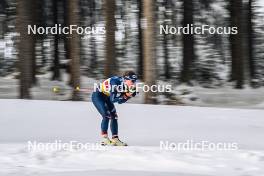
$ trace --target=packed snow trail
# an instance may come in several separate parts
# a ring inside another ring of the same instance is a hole
[[[144,176],[151,175],[168,176],[172,175],[189,176],[208,175],[219,176],[225,175],[230,176],[245,175],[260,176],[264,175],[264,110],[232,109],[179,106],[168,106],[133,104],[116,105],[119,116],[120,137],[131,146],[127,147],[107,147],[102,150],[40,150],[28,151],[27,146],[27,141],[50,142],[60,140],[64,142],[75,141],[86,143],[100,142],[100,117],[93,105],[87,102],[70,102],[15,100],[0,100],[1,113],[0,118],[0,176],[25,175],[57,176],[92,175],[96,176],[103,175],[140,175]],[[192,150],[186,151],[160,150],[160,141],[169,141],[175,143],[185,142],[190,139],[196,142],[205,141],[216,142],[237,143],[239,149],[234,151],[198,151]]]

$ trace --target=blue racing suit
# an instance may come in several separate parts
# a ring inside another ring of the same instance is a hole
[[[113,137],[118,135],[118,123],[117,118],[118,118],[114,104],[116,102],[120,104],[126,102],[129,98],[124,96],[124,93],[120,92],[115,88],[118,86],[122,86],[123,84],[123,77],[114,76],[114,77],[109,78],[102,83],[99,87],[97,87],[96,91],[93,92],[92,97],[92,101],[94,105],[102,117],[101,128],[102,134],[107,134],[109,123],[110,120],[111,122],[110,126]]]

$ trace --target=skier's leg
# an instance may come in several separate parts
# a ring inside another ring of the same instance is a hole
[[[127,146],[127,144],[126,143],[121,141],[118,136],[118,122],[117,118],[112,118],[111,121],[111,125],[110,123],[112,135],[111,145],[116,146]]]
[[[111,116],[110,113],[107,108],[106,103],[105,104],[106,98],[99,92],[94,92],[92,95],[92,101],[94,105],[98,111],[101,115],[102,116],[101,127],[101,133],[103,138],[101,144],[102,145],[111,145],[111,141],[108,137],[108,131],[109,121]]]
[[[102,116],[102,120],[101,125],[102,135],[107,135],[108,128],[109,124],[109,120],[111,117],[111,115],[106,105],[106,101],[104,97],[103,96],[100,92],[94,92],[92,95],[92,101],[94,105],[98,111],[101,115]]]
[[[114,104],[109,100],[111,99],[107,99],[106,104],[111,114],[111,121],[110,126],[112,134],[112,140],[111,145],[118,146],[127,146],[127,144],[119,140],[118,135],[118,118]]]
[[[113,119],[112,117],[110,125],[112,134],[113,139],[114,138],[118,138],[118,123],[117,119]]]
[[[110,112],[111,116],[111,121],[110,126],[112,134],[113,139],[114,138],[118,138],[118,119],[117,121],[118,117],[116,111],[116,109],[114,105],[110,100],[111,99],[107,99],[106,102],[107,107]]]
[[[109,118],[102,118],[101,125],[101,133],[103,137],[107,137],[108,135],[108,131],[107,133],[109,124]]]

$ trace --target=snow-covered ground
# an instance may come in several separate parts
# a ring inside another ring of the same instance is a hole
[[[203,107],[130,104],[116,105],[119,115],[120,137],[130,145],[129,147],[108,147],[95,150],[83,150],[79,149],[67,150],[28,150],[27,141],[33,141],[49,143],[59,139],[65,143],[73,140],[83,143],[95,143],[100,141],[100,117],[91,103],[84,102],[22,100],[12,100],[0,99],[1,110],[0,119],[0,176],[31,176],[35,175],[46,176],[78,176],[91,175],[96,176],[113,175],[117,176],[132,175],[146,176],[150,175],[167,176],[177,175],[182,176],[223,176],[260,176],[264,175],[264,110],[248,109],[210,108]],[[189,140],[196,142],[207,141],[214,144],[219,143],[237,143],[238,150],[165,150],[160,148],[160,141],[178,144]]]
[[[217,88],[205,88],[198,86],[194,86],[192,87],[184,85],[181,85],[176,87],[175,91],[174,91],[177,96],[180,97],[182,102],[187,105],[197,106],[210,107],[224,107],[231,108],[229,107],[237,108],[264,109],[264,87],[256,88],[252,88],[247,86],[243,89],[234,89],[232,85],[227,85]],[[192,101],[193,98],[196,101]]]

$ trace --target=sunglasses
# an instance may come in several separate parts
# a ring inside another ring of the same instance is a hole
[[[137,76],[135,75],[133,75],[132,78],[128,76],[125,76],[125,79],[128,80],[132,81],[134,84],[137,80]]]

